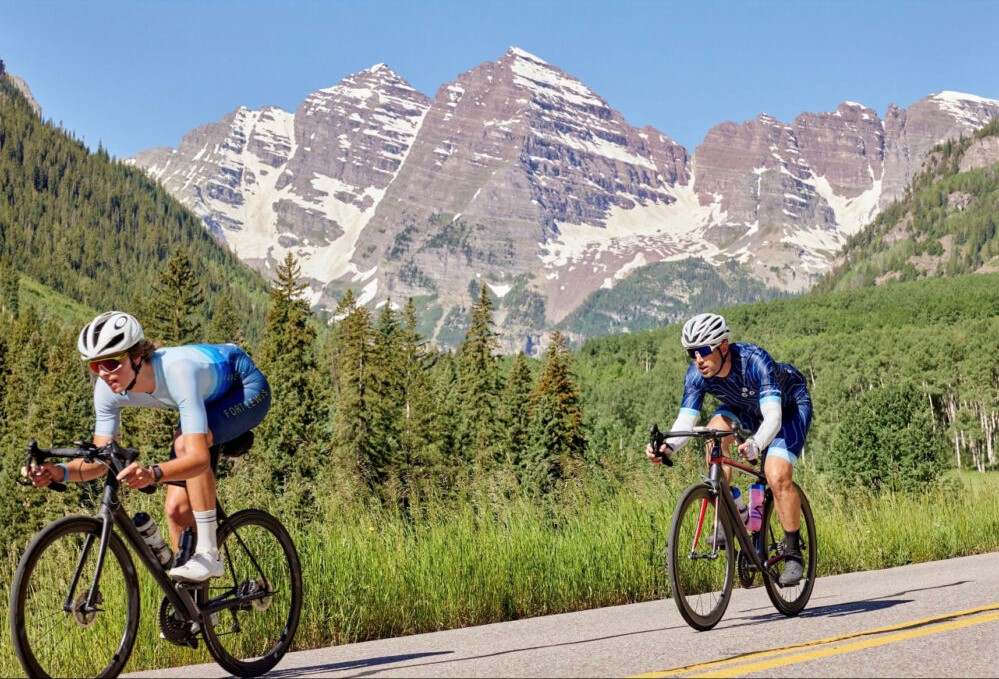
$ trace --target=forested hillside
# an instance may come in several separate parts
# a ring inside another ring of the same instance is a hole
[[[610,288],[603,288],[590,295],[581,306],[566,317],[558,326],[566,332],[578,334],[583,337],[597,337],[606,334],[647,330],[680,320],[702,309],[761,301],[788,296],[779,290],[767,288],[762,282],[747,275],[733,259],[726,268],[718,268],[699,258],[691,258],[686,260],[657,262],[640,268]]]
[[[887,280],[904,280],[974,272],[999,270],[999,156],[999,118],[970,137],[944,143],[931,150],[920,173],[913,179],[904,196],[880,213],[873,223],[850,239],[844,249],[841,263],[816,286],[815,291],[838,290],[878,284]]]
[[[796,365],[807,377],[815,406],[815,419],[805,454],[818,467],[846,481],[864,468],[894,469],[899,483],[918,465],[908,458],[926,456],[920,465],[939,453],[947,464],[984,469],[997,467],[996,436],[999,412],[999,274],[972,274],[885,285],[853,291],[826,293],[722,309],[737,341],[760,343],[778,360]],[[622,337],[606,337],[585,342],[579,352],[578,363],[586,409],[592,431],[590,445],[629,455],[651,421],[668,426],[676,415],[687,361],[679,343],[679,324],[664,329]],[[924,442],[903,442],[917,412],[929,427]]]
[[[257,341],[262,332],[267,283],[211,238],[197,218],[140,171],[111,160],[105,152],[91,153],[68,133],[40,120],[6,74],[0,74],[0,262],[92,309],[104,310],[115,306],[138,312],[155,283],[162,264],[179,250],[189,259],[191,275],[204,291],[205,315],[211,319],[220,300],[228,299],[245,335]]]

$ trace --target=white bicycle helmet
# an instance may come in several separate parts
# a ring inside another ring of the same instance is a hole
[[[716,347],[724,340],[729,339],[729,328],[724,318],[720,315],[709,313],[703,313],[693,317],[684,324],[681,336],[681,344],[687,349],[705,346]]]
[[[83,361],[88,361],[126,351],[143,339],[144,335],[141,325],[134,317],[127,313],[118,311],[111,311],[101,314],[83,328],[78,337],[78,351]]]

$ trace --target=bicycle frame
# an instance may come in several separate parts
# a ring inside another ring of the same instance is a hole
[[[123,507],[118,495],[120,483],[111,471],[106,474],[102,498],[95,518],[101,523],[101,532],[94,580],[85,602],[85,612],[97,611],[98,587],[105,560],[109,551],[109,544],[113,530],[116,526],[121,534],[177,611],[181,611],[190,621],[198,621],[204,612],[199,609],[190,588],[172,580],[149,546],[141,536]],[[64,603],[64,611],[71,612],[81,567],[93,546],[93,538],[88,538],[80,557]],[[49,457],[59,457],[71,459],[79,458],[78,454],[60,454],[54,450],[49,452]],[[219,507],[220,517],[225,516]]]
[[[709,486],[717,504],[720,499],[742,551],[749,559],[752,565],[769,577],[777,577],[768,569],[771,564],[764,561],[764,553],[766,530],[765,526],[753,536],[747,531],[731,493],[731,487],[722,469],[723,464],[736,469],[754,478],[756,482],[764,484],[766,497],[771,496],[771,491],[767,483],[765,473],[747,464],[722,454],[720,441],[716,438],[712,441],[712,449],[709,461],[709,471],[705,483]],[[705,511],[702,507],[702,519]],[[714,531],[718,529],[716,524]],[[716,518],[718,513],[716,508]]]
[[[752,566],[777,583],[779,577],[770,567],[784,556],[769,561],[766,556],[766,526],[752,535],[748,532],[733,498],[730,485],[722,469],[722,465],[726,465],[751,477],[765,487],[765,501],[773,496],[763,470],[723,454],[721,439],[727,436],[735,436],[737,440],[744,440],[748,432],[738,431],[733,432],[697,427],[692,431],[680,431],[663,434],[654,427],[653,436],[659,437],[653,441],[662,442],[666,437],[683,436],[710,439],[712,446],[708,463],[708,476],[703,478],[716,504],[715,523],[711,528],[713,535],[713,544],[717,544],[719,499],[742,551]],[[699,522],[691,549],[691,554],[696,556],[696,547],[703,534],[703,523],[707,509],[705,500],[699,516]],[[761,459],[761,468],[766,459],[765,454]],[[653,443],[654,447],[658,447],[658,443]]]

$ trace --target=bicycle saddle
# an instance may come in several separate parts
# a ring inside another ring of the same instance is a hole
[[[250,450],[254,442],[254,435],[253,431],[248,431],[230,441],[212,446],[211,451],[213,455],[218,455],[232,458],[241,456]]]

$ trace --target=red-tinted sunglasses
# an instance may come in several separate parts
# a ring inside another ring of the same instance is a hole
[[[88,366],[92,373],[97,374],[102,370],[108,373],[113,373],[121,367],[124,358],[128,356],[127,351],[117,355],[100,359],[93,360],[88,362]]]

